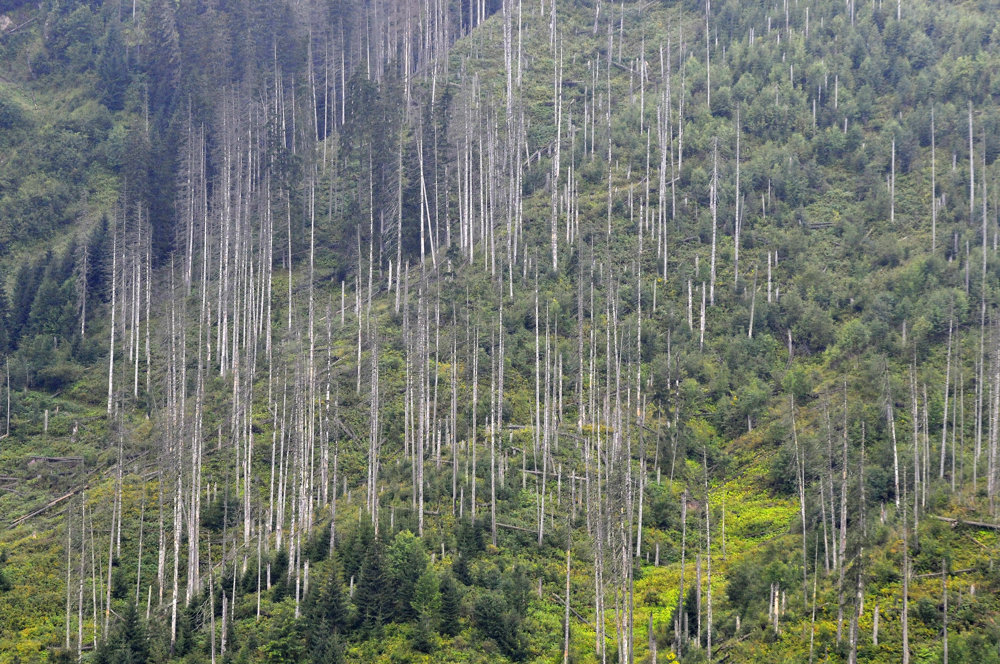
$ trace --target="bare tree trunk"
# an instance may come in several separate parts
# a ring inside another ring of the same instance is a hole
[[[496,360],[491,357],[491,396],[490,441],[490,523],[492,544],[496,546],[497,541],[496,518],[496,489],[495,485],[496,475],[496,443],[498,423],[497,410],[498,397],[497,384],[497,367]],[[497,355],[495,340],[493,344],[494,351],[493,355]],[[502,336],[502,324],[498,333]]]
[[[117,295],[117,220],[113,224],[113,236],[112,253],[113,257],[111,279],[112,291],[110,332],[108,374],[108,394],[107,413],[110,417],[112,410],[115,339],[116,325]],[[8,407],[8,433],[9,431],[9,405]],[[8,386],[9,384],[9,370],[8,372]]]
[[[142,556],[144,528],[144,515],[146,502],[145,487],[144,485],[140,511],[139,538],[138,545],[136,581],[136,597],[135,601],[137,608],[139,604],[139,595],[141,586],[142,568]]]
[[[698,552],[695,559],[696,607],[696,646],[700,648],[702,645],[702,609],[703,587],[702,564],[702,554]]]
[[[969,215],[970,223],[974,216],[974,198],[975,188],[974,165],[973,123],[972,102],[970,99],[968,105],[968,131],[969,153]],[[984,197],[986,192],[983,192]]]
[[[80,542],[78,575],[77,604],[77,661],[81,661],[83,642],[84,602],[84,595],[85,585],[84,581],[86,554],[86,492],[81,492],[80,509]]]
[[[891,168],[889,184],[890,202],[890,222],[894,224],[895,216],[895,158],[896,150],[895,141],[893,138],[891,145]]]
[[[932,246],[931,251],[932,255],[936,253],[936,236],[937,214],[936,175],[936,137],[935,128],[934,107],[932,102],[931,109],[931,198],[932,225],[931,229],[932,237]]]
[[[701,290],[701,312],[699,324],[699,351],[703,351],[704,347],[704,341],[706,325],[706,292],[705,283],[702,281]]]
[[[71,561],[72,541],[72,515],[71,510],[67,508],[64,519],[66,524],[66,599],[65,622],[65,636],[64,649],[69,652],[70,646],[71,600],[71,588],[72,582],[71,571],[72,559]]]
[[[452,516],[455,515],[458,485],[458,381],[457,364],[458,360],[457,351],[457,332],[453,330],[453,337],[452,341],[450,385],[451,389],[451,404],[449,436],[451,447],[452,475],[451,488]],[[454,310],[452,319],[455,320]]]
[[[474,523],[476,516],[476,486],[477,482],[476,453],[476,439],[477,417],[479,368],[479,331],[477,326],[475,336],[475,344],[471,350],[473,354],[472,405],[472,424],[470,434],[470,444],[472,448],[472,474],[470,479],[471,487],[471,495],[470,502],[471,518]]]
[[[846,379],[843,386],[844,403],[843,438],[841,473],[840,517],[839,564],[837,588],[838,596],[837,627],[837,644],[841,642],[843,627],[844,601],[844,579],[846,563],[847,525],[847,480],[848,458],[848,415],[847,386]]]
[[[797,433],[794,397],[790,397],[790,406],[793,440],[795,451],[797,478],[802,536],[803,596],[803,605],[808,604],[807,591],[807,564],[806,541],[807,534],[806,527],[805,492],[805,468],[806,464],[805,451],[800,448]]]
[[[944,388],[943,403],[942,428],[942,438],[940,456],[939,475],[939,479],[943,479],[944,475],[947,441],[948,416],[952,353],[953,314],[949,316],[949,331],[947,351],[946,380]]]
[[[379,422],[380,409],[379,402],[379,377],[377,332],[373,332],[372,336],[370,426],[369,455],[369,481],[368,486],[370,518],[378,533],[378,482],[379,458],[381,443],[381,434]]]
[[[570,553],[570,541],[569,534],[567,538],[566,559],[566,574],[565,591],[564,614],[564,647],[563,660],[564,664],[569,664],[570,617]],[[571,533],[568,523],[566,532]]]
[[[80,330],[80,337],[85,339],[86,331],[87,305],[87,276],[90,270],[89,252],[90,254],[89,245],[85,241],[80,250],[80,256],[76,263],[76,287],[79,306]]]
[[[712,218],[712,236],[710,278],[709,301],[710,305],[714,307],[715,301],[717,238],[718,187],[718,138],[716,137],[713,142],[713,171],[710,194],[710,203]],[[709,0],[706,0],[706,8],[707,10]]]
[[[216,633],[215,596],[214,569],[211,550],[211,541],[209,537],[208,543],[208,556],[209,562],[208,566],[209,570],[209,584],[210,590],[209,594],[210,628],[210,642],[211,658],[212,664],[216,663]]]
[[[769,304],[772,303],[773,294],[772,283],[772,253],[768,249],[767,256],[768,263],[767,268],[767,300]],[[763,194],[762,196],[762,210],[763,208]]]
[[[943,648],[942,659],[943,664],[948,664],[949,659],[948,636],[948,591],[947,564],[946,560],[942,558],[942,570],[941,574],[942,578],[943,614],[943,640],[942,644]]]
[[[920,461],[920,423],[915,371],[915,357],[910,369],[911,415],[913,426],[913,435],[914,485],[913,489],[914,499],[913,507],[914,525],[916,531],[918,522],[918,499],[920,492],[920,480],[921,476]],[[906,491],[905,482],[902,490]]]
[[[540,482],[535,486],[539,486],[538,499],[538,515],[537,544],[540,548],[543,542],[545,510],[546,484],[548,469],[550,430],[550,412],[551,376],[549,334],[548,309],[546,309],[545,357],[545,367],[544,396],[542,400],[542,445],[541,452],[542,464]]]
[[[874,646],[878,646],[879,618],[880,614],[878,601],[876,601],[873,613],[873,626],[872,641]]]
[[[902,638],[902,660],[903,664],[909,664],[910,653],[909,650],[909,622],[908,618],[909,604],[909,554],[908,537],[907,535],[909,527],[906,514],[906,501],[904,495],[903,508],[903,553],[902,580],[902,609],[901,616]],[[904,478],[904,492],[905,490],[905,476]]]
[[[179,599],[178,594],[181,532],[182,516],[182,499],[181,495],[182,491],[180,477],[176,482],[174,502],[174,527],[173,544],[174,552],[171,612],[171,630],[170,647],[172,652],[176,643],[177,627],[177,614]]]
[[[895,491],[894,495],[896,508],[898,509],[900,505],[900,488],[899,465],[899,458],[894,413],[894,403],[891,390],[890,379],[887,366],[886,368],[886,406],[887,418],[890,429],[893,448]]]
[[[858,664],[857,656],[859,631],[859,624],[863,599],[863,594],[862,577],[860,567],[860,555],[859,557],[855,603],[855,605],[850,627],[849,652],[848,659],[849,664]]]
[[[557,249],[558,243],[558,213],[559,191],[560,163],[562,119],[562,45],[558,46],[559,54],[554,58],[553,73],[554,86],[553,101],[554,122],[556,126],[556,133],[554,154],[552,164],[550,185],[551,193],[551,245],[553,273],[558,273]],[[554,18],[555,6],[553,3],[553,30],[555,30]]]
[[[742,223],[741,216],[740,169],[740,140],[742,132],[742,128],[740,120],[740,110],[737,106],[736,117],[736,157],[734,231],[734,285],[738,285],[739,279],[739,259],[741,227]],[[751,310],[750,336],[752,339],[753,316],[752,312],[753,304]]]
[[[705,513],[707,580],[707,629],[706,652],[708,661],[712,661],[713,629],[712,578],[711,528],[711,512],[708,479],[707,452],[703,446],[703,463],[705,475]]]
[[[683,649],[686,633],[683,628],[682,619],[684,597],[684,593],[686,546],[686,532],[687,510],[688,494],[686,488],[681,497],[681,522],[682,530],[681,553],[679,580],[678,602],[675,612],[675,635],[677,654],[681,656]]]
[[[711,97],[711,78],[710,71],[711,63],[710,56],[711,40],[710,27],[711,5],[710,0],[705,0],[705,46],[706,58],[705,62],[706,76],[706,108],[710,111],[711,105],[710,101]]]

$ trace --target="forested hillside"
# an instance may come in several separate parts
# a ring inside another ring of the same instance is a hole
[[[1000,2],[981,2],[476,0],[0,0],[0,662],[254,662],[1000,662],[1000,456]]]

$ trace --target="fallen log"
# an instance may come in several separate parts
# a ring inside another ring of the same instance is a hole
[[[61,502],[74,496],[80,492],[88,489],[90,485],[84,485],[73,490],[66,494],[55,499],[44,506],[26,515],[19,517],[11,522],[10,527],[15,527],[22,524],[29,519],[39,515],[50,509]]]
[[[950,577],[951,576],[970,573],[976,571],[975,568],[962,568],[964,569],[952,570],[948,573]],[[917,575],[913,578],[934,578],[941,577],[941,572],[931,572],[927,573]]]
[[[578,619],[589,627],[593,627],[593,625],[585,618],[571,606],[570,610]],[[551,593],[551,597],[557,601],[561,605],[565,605],[565,598],[563,598],[556,593]]]
[[[1000,530],[1000,524],[983,522],[972,520],[958,519],[931,515],[931,518],[951,524],[952,527],[956,527],[960,525],[964,525],[993,530]]]
[[[33,456],[29,456],[29,463],[43,462],[56,463],[83,463],[83,457],[76,456],[64,457]]]

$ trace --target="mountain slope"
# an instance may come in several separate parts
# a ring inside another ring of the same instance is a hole
[[[991,661],[997,651],[994,557],[998,422],[996,143],[996,3],[917,3],[901,6],[614,3],[224,3],[151,0],[132,9],[113,2],[2,6],[17,29],[4,31],[0,119],[7,158],[0,186],[2,321],[11,428],[1,444],[0,660],[297,661],[530,661],[893,660],[903,657]]]

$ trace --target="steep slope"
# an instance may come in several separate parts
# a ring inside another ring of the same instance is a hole
[[[917,658],[997,659],[995,509],[1000,406],[996,173],[997,3],[911,3],[903,5],[589,2],[243,3],[155,1],[6,6],[0,110],[5,174],[0,184],[0,259],[8,300],[0,300],[10,429],[1,444],[0,661],[70,660],[421,661],[891,660]]]

